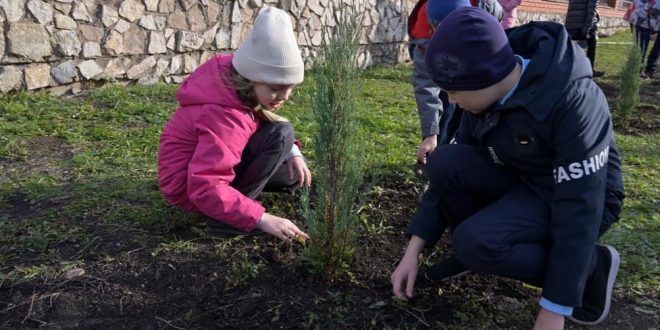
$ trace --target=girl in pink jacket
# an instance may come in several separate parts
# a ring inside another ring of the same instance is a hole
[[[269,214],[255,199],[263,190],[291,190],[311,183],[311,174],[294,140],[294,130],[287,120],[274,114],[289,98],[295,86],[303,81],[304,65],[293,31],[290,17],[282,10],[266,6],[259,14],[250,35],[233,55],[220,55],[204,63],[183,82],[176,95],[180,106],[165,127],[161,137],[158,160],[159,180],[160,189],[169,203],[185,211],[202,213],[213,219],[209,224],[209,229],[225,225],[248,232],[256,228],[286,241],[296,238],[307,239],[307,235],[288,219]]]

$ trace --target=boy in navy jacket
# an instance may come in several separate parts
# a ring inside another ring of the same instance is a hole
[[[562,329],[565,316],[580,324],[597,324],[605,318],[609,310],[612,289],[619,265],[619,255],[613,247],[598,245],[597,240],[619,216],[623,198],[623,188],[619,155],[614,140],[610,112],[602,91],[592,80],[591,65],[581,49],[574,46],[562,25],[550,22],[533,22],[504,32],[493,16],[474,8],[459,8],[444,19],[428,45],[426,61],[434,80],[464,112],[455,144],[440,146],[430,156],[424,173],[431,183],[409,228],[410,241],[405,254],[392,276],[394,294],[403,299],[412,297],[418,269],[418,258],[423,248],[434,245],[447,228],[451,231],[454,255],[431,268],[427,275],[435,279],[443,279],[470,271],[484,272],[519,280],[542,287],[541,311],[536,322],[537,327]]]

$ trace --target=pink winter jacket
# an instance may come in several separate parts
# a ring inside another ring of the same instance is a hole
[[[184,81],[176,95],[180,106],[165,127],[161,137],[158,159],[159,186],[167,201],[178,208],[191,212],[199,212],[236,228],[246,231],[252,231],[266,210],[259,203],[245,196],[230,185],[235,176],[234,168],[240,162],[242,153],[249,139],[260,126],[259,120],[254,117],[251,109],[240,101],[231,82],[231,63],[232,55],[222,55],[211,59],[201,66]]]
[[[517,21],[517,7],[521,5],[522,0],[498,0],[499,4],[501,5],[504,10],[504,17],[501,23],[504,29],[510,28],[516,25]]]

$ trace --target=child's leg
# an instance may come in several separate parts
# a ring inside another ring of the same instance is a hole
[[[250,198],[256,198],[264,189],[271,179],[278,173],[276,181],[289,186],[295,185],[295,181],[287,180],[288,176],[286,168],[282,169],[284,161],[291,150],[294,140],[294,132],[292,126],[288,123],[266,123],[251,137],[242,155],[241,163],[236,168],[236,179],[230,184],[234,187]],[[281,178],[283,173],[286,178]],[[269,188],[274,188],[270,184]]]
[[[645,70],[648,76],[651,77],[654,75],[656,68],[658,59],[660,56],[660,48],[658,45],[660,42],[660,34],[658,34],[655,39],[654,44],[651,50],[647,61],[646,70]]]
[[[549,204],[524,185],[520,185],[506,194],[500,199],[462,222],[453,233],[453,244],[456,255],[462,264],[472,270],[536,283],[543,277],[550,239],[550,209]]]
[[[421,202],[413,219],[408,233],[424,239],[428,244],[433,245],[439,240],[448,226],[452,231],[460,222],[496,201],[503,195],[519,184],[517,179],[501,166],[497,165],[483,152],[474,146],[455,144],[439,146],[430,156],[424,172],[430,183],[429,187],[422,197]],[[439,261],[429,269],[422,270],[426,278],[435,281],[443,281],[463,273],[467,270],[453,255],[448,258]]]
[[[424,171],[425,176],[429,179],[430,185],[437,196],[439,216],[453,229],[462,221],[498,199],[507,192],[519,184],[517,179],[501,166],[497,165],[483,152],[474,146],[455,144],[439,146],[431,155]]]
[[[596,50],[597,44],[597,30],[594,28],[589,31],[587,37],[586,41],[587,45],[587,49],[586,54],[590,62],[592,69],[592,71],[595,67]]]
[[[646,56],[648,45],[650,41],[650,30],[642,27],[636,26],[635,29],[636,40],[641,51],[642,55],[642,64],[643,64]]]
[[[425,191],[416,213],[413,217],[408,231],[409,235],[415,235],[425,240],[427,244],[434,245],[442,236],[448,226],[452,231],[457,224],[495,201],[518,184],[516,179],[502,167],[493,163],[488,157],[475,146],[456,144],[448,144],[437,147],[429,157],[423,173],[429,181],[429,188]]]

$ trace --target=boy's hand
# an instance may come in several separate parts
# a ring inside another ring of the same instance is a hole
[[[418,257],[406,254],[401,261],[394,272],[392,273],[391,278],[394,296],[401,300],[406,300],[412,298],[414,294],[414,287],[418,270]]]
[[[302,231],[294,224],[290,220],[272,215],[264,212],[263,220],[257,225],[257,228],[267,233],[277,237],[286,242],[291,243],[293,239],[297,241],[310,239],[308,235]]]
[[[427,155],[431,153],[437,146],[437,135],[431,135],[427,137],[426,137],[421,144],[418,149],[417,155],[418,157],[418,162],[422,164],[426,164],[427,159]]]
[[[418,271],[418,262],[420,254],[426,243],[420,236],[413,235],[410,240],[405,253],[401,261],[392,275],[391,279],[393,286],[393,292],[397,299],[406,300],[412,298],[414,294],[414,287],[416,278]]]
[[[542,308],[537,318],[533,330],[560,330],[564,328],[564,316],[552,312]]]
[[[289,179],[293,180],[295,175],[298,179],[300,188],[301,187],[305,186],[310,188],[312,178],[311,171],[309,170],[303,157],[299,156],[296,156],[287,161]]]

